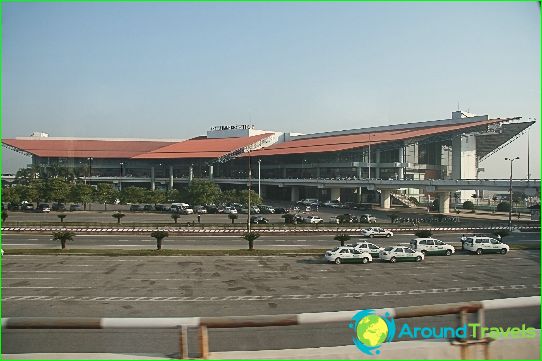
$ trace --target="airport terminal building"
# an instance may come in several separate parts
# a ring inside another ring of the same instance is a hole
[[[514,140],[535,122],[522,121],[520,117],[506,118],[490,118],[486,115],[475,115],[456,110],[449,119],[308,134],[261,130],[249,125],[222,126],[212,127],[206,135],[188,139],[154,139],[68,138],[52,137],[44,133],[35,133],[31,136],[2,140],[3,146],[32,157],[32,164],[46,172],[48,167],[55,164],[77,170],[92,184],[99,182],[112,182],[119,187],[133,185],[157,189],[180,188],[194,178],[203,178],[215,181],[223,187],[239,187],[239,180],[247,180],[250,166],[253,181],[290,179],[311,180],[311,185],[286,186],[276,182],[262,186],[258,189],[266,199],[296,200],[302,198],[317,198],[321,200],[339,199],[343,201],[372,201],[379,197],[377,190],[361,187],[338,187],[314,186],[314,179],[359,180],[375,179],[405,181],[420,180],[454,180],[479,179],[479,162]],[[403,188],[396,193],[406,199],[419,194],[417,189]],[[463,190],[451,196],[458,202],[470,198],[473,192]]]

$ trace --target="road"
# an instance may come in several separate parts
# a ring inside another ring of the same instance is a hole
[[[474,255],[458,254],[448,257],[429,257],[421,263],[401,263],[393,264],[378,262],[365,265],[337,265],[324,263],[320,257],[307,256],[287,257],[127,257],[69,256],[7,256],[2,259],[2,303],[3,317],[31,316],[82,317],[176,317],[275,314],[348,310],[442,303],[511,297],[540,295],[540,251],[513,251],[505,255]],[[176,332],[167,330],[8,330],[2,334],[3,353],[40,352],[95,352],[160,353],[176,357],[178,341]],[[210,330],[210,351],[243,350],[347,345],[351,343],[351,334],[346,324],[325,324],[306,326]],[[539,309],[528,309],[487,312],[487,324],[497,326],[525,325],[540,328]],[[412,326],[455,326],[456,319],[452,315],[408,320]],[[190,348],[196,349],[195,332],[191,332]]]
[[[130,235],[126,234],[118,235],[100,234],[96,235],[76,235],[75,240],[67,245],[70,249],[156,249],[156,241],[148,235]],[[167,249],[245,249],[248,243],[239,236],[233,235],[195,235],[193,236],[172,236],[165,239],[163,247]],[[338,245],[338,242],[333,240],[333,235],[320,235],[300,235],[296,236],[276,235],[262,236],[255,243],[255,247],[260,249],[319,248],[332,248]],[[18,248],[47,248],[51,249],[60,247],[58,243],[51,241],[51,234],[26,234],[12,233],[2,235],[2,245],[3,249]],[[513,233],[504,239],[504,243],[531,243],[540,242],[540,233],[530,232]],[[382,246],[389,246],[401,243],[408,243],[415,235],[408,233],[400,233],[391,238],[375,238],[369,241]],[[455,245],[459,243],[460,233],[437,233],[433,236],[446,242],[450,242]],[[361,241],[361,237],[353,235],[351,242]]]

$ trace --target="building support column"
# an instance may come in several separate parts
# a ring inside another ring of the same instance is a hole
[[[341,196],[341,189],[339,188],[331,188],[330,191],[331,196],[331,200],[335,200],[340,202]]]
[[[357,168],[357,178],[360,179],[362,178],[362,169],[359,165]]]
[[[316,167],[316,178],[320,178],[320,167]]]
[[[155,180],[155,168],[153,167],[151,167],[151,190],[154,191],[155,191],[156,187]]]
[[[173,167],[171,164],[169,167],[169,190],[172,190],[173,188],[173,179],[174,181]]]
[[[450,213],[450,192],[438,192],[439,204],[439,213],[446,214]]]
[[[209,165],[209,180],[211,180],[212,181],[214,177],[214,167],[213,165]]]
[[[291,202],[295,202],[299,201],[299,187],[293,186],[291,188]]]
[[[190,183],[193,179],[193,166],[191,166],[193,165],[189,166],[189,176],[188,178],[190,179],[188,179]]]
[[[391,191],[386,189],[382,189],[381,191],[380,198],[380,203],[381,208],[386,209],[390,209],[391,207]]]
[[[375,161],[376,161],[375,168],[375,177],[376,179],[380,179],[380,164],[381,152],[380,150],[376,150],[376,155],[375,153],[376,158]]]
[[[282,169],[282,178],[285,179],[286,179],[286,169],[284,166]]]
[[[404,147],[400,147],[398,151],[399,153],[399,163],[401,163],[401,164],[405,162],[404,155]],[[398,178],[399,180],[403,180],[404,178],[404,169],[401,165],[398,169]]]
[[[358,187],[357,190],[357,203],[362,203],[362,187]]]

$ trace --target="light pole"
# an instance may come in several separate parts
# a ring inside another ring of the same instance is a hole
[[[251,175],[251,156],[249,152],[248,161],[248,207],[247,224],[247,228],[249,234],[251,231],[251,184],[252,180]]]
[[[371,135],[369,132],[369,136],[368,153],[368,179],[371,179]]]
[[[521,159],[518,157],[514,157],[516,158],[505,158],[505,160],[510,161],[510,173],[509,194],[509,200],[510,204],[509,213],[509,218],[508,222],[510,232],[512,229],[512,206],[513,202],[512,197],[512,190],[513,170],[513,160],[517,160]]]
[[[122,191],[122,184],[123,170],[124,162],[120,162],[120,172],[119,187],[119,191]]]
[[[89,164],[89,179],[90,177],[89,182],[92,177],[92,163],[93,159],[92,157],[88,157],[87,160]]]
[[[262,198],[261,193],[261,159],[258,159],[258,194],[260,198]]]

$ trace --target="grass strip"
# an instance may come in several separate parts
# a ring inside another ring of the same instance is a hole
[[[5,255],[80,255],[109,256],[113,257],[124,256],[287,256],[324,254],[325,249],[293,249],[277,250],[257,249],[250,251],[248,249],[228,250],[189,250],[167,249],[157,250],[109,249],[105,250],[99,249],[67,249],[63,250],[57,249],[5,249]]]

